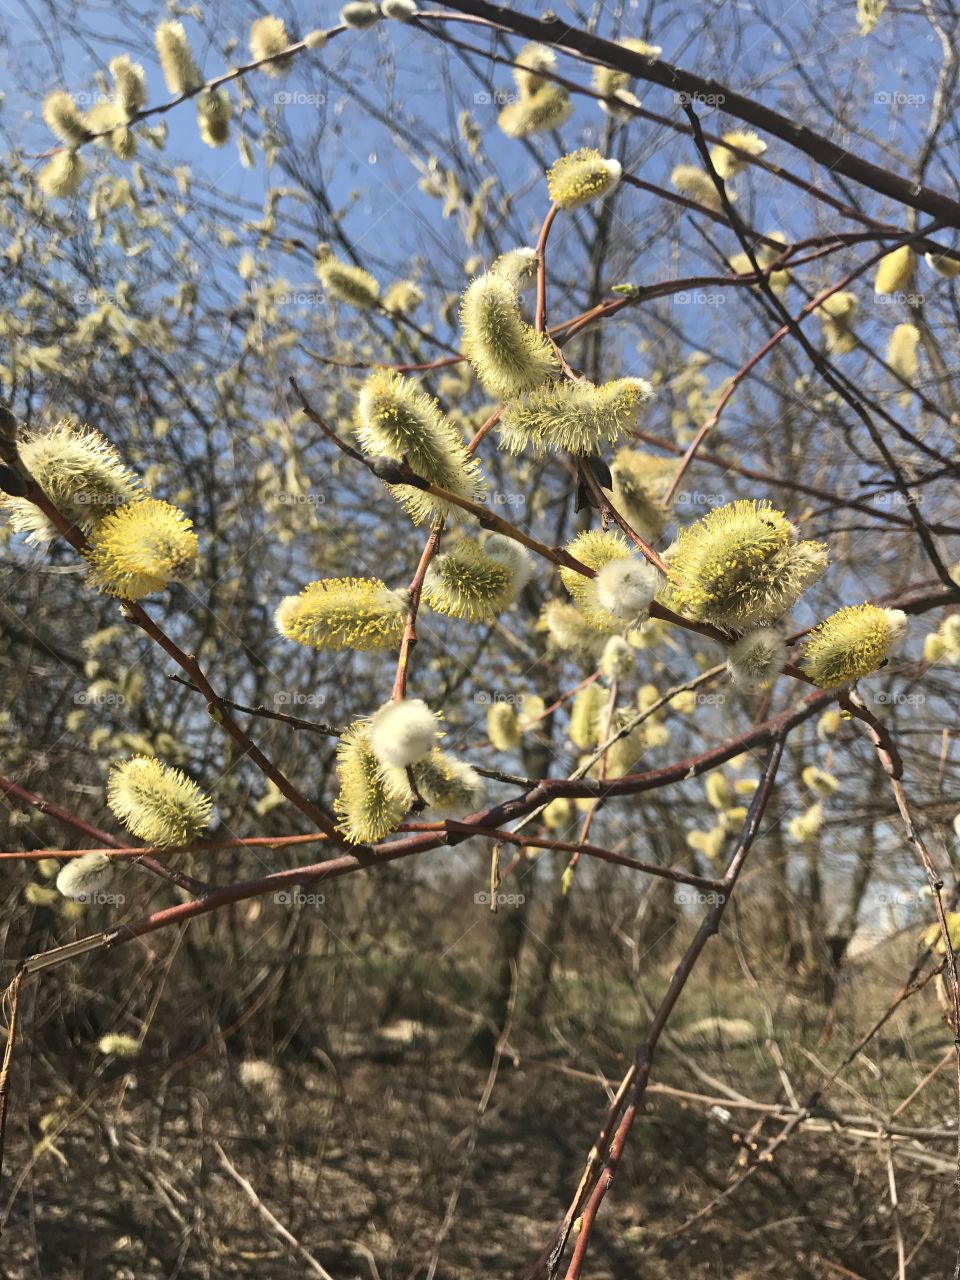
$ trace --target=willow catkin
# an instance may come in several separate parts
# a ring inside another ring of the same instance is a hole
[[[901,611],[865,604],[843,608],[820,623],[810,634],[803,655],[802,668],[815,684],[823,688],[833,688],[874,672],[897,646],[906,632],[907,616]]]
[[[703,519],[681,531],[670,556],[669,581],[672,606],[694,619],[727,628],[746,629],[766,625],[790,609],[806,589],[822,575],[828,562],[825,544],[799,540],[796,528],[767,502],[739,500],[713,510]]]
[[[86,555],[93,584],[105,593],[131,600],[162,590],[172,581],[185,581],[194,572],[198,550],[198,541],[191,522],[182,511],[168,503],[150,498],[145,498],[119,507],[101,520],[90,533]]]
[[[369,746],[382,766],[406,768],[426,756],[435,746],[442,735],[437,716],[422,699],[402,699],[384,704],[371,718],[369,730]]]
[[[362,651],[394,648],[401,642],[406,618],[408,595],[406,591],[389,589],[380,579],[347,578],[317,580],[309,584],[297,595],[284,598],[276,610],[275,623],[279,632],[286,638],[310,647],[337,651],[349,648]]]
[[[523,320],[516,288],[503,273],[492,270],[478,277],[469,285],[462,298],[460,314],[463,334],[463,348],[484,387],[491,393],[506,399],[531,391],[559,373],[559,361],[550,341]]]
[[[198,838],[210,824],[213,808],[211,799],[180,770],[166,765],[153,757],[137,756],[112,768],[108,779],[107,802],[114,814],[135,835],[149,844],[162,847],[186,844]]]

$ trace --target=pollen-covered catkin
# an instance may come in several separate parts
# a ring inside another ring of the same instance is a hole
[[[589,382],[559,382],[547,384],[506,405],[497,427],[502,445],[516,454],[528,447],[538,456],[550,448],[583,456],[601,451],[604,445],[613,443],[635,427],[640,408],[653,397],[653,389],[645,379],[632,377],[619,379],[599,386]]]
[[[290,43],[283,18],[267,15],[253,21],[250,29],[249,44],[252,60],[258,62],[269,57],[274,60],[265,63],[258,69],[272,78],[281,78],[289,71],[292,61],[292,55],[278,57]]]
[[[671,183],[680,194],[709,209],[721,213],[723,207],[722,202],[713,179],[706,171],[694,165],[680,164],[673,169],[670,176]],[[732,204],[736,197],[733,192],[727,192],[728,199]]]
[[[505,565],[512,573],[512,596],[515,601],[534,575],[534,561],[532,555],[523,545],[511,538],[497,533],[488,533],[481,542],[482,549],[487,556]]]
[[[896,647],[906,632],[907,618],[903,612],[865,603],[843,608],[826,619],[815,628],[808,639],[801,666],[813,682],[823,688],[833,688],[874,672]]]
[[[960,260],[943,254],[926,253],[924,257],[928,266],[938,274],[946,278],[953,278],[960,274]]]
[[[24,434],[19,443],[19,454],[23,464],[59,512],[74,525],[86,533],[118,506],[138,497],[139,480],[122,462],[118,453],[100,433],[64,420],[48,431]],[[15,531],[26,533],[28,542],[41,543],[56,537],[56,529],[36,505],[26,499],[0,493],[0,507],[9,510],[11,526]]]
[[[390,590],[380,579],[348,578],[317,580],[307,585],[298,595],[285,597],[277,609],[274,619],[278,630],[286,638],[314,648],[372,650],[393,648],[401,642],[407,611],[407,592],[400,590]]]
[[[600,630],[616,630],[622,621],[601,603],[599,596],[599,573],[608,562],[616,560],[632,560],[631,553],[625,538],[618,532],[599,530],[584,530],[566,548],[568,553],[589,568],[597,571],[597,576],[590,578],[566,566],[560,568],[561,580],[579,608],[588,624]]]
[[[337,749],[338,794],[334,802],[334,811],[346,839],[352,843],[376,842],[393,830],[406,814],[412,799],[402,769],[385,772],[370,743],[368,720],[354,722],[341,736]]]
[[[520,48],[516,61],[517,65],[511,70],[514,80],[521,94],[531,97],[550,83],[543,75],[556,69],[556,55],[550,47],[531,41]]]
[[[173,95],[180,95],[198,88],[203,82],[195,61],[182,23],[175,21],[163,21],[157,27],[155,33],[155,44],[168,91]]]
[[[113,870],[111,859],[105,853],[93,852],[71,860],[66,863],[57,875],[56,888],[62,896],[75,901],[84,902],[103,890],[112,878]]]
[[[168,503],[150,498],[144,498],[119,507],[103,518],[92,530],[86,554],[92,580],[98,589],[108,594],[133,600],[163,589],[172,581],[184,581],[192,575],[196,564],[198,541],[190,520],[182,511]]]
[[[907,288],[912,279],[915,265],[915,253],[909,245],[903,245],[882,258],[878,264],[875,280],[875,294],[886,295],[896,293]]]
[[[430,754],[413,766],[414,778],[419,792],[426,801],[431,811],[453,817],[464,816],[479,810],[483,803],[486,791],[484,780],[473,767],[438,748],[434,748]]]
[[[78,191],[86,171],[85,161],[75,151],[61,151],[52,157],[37,175],[37,182],[44,194],[53,198],[67,198]]]
[[[750,156],[757,157],[765,153],[766,145],[753,131],[732,131],[721,136],[724,144],[716,146],[710,150],[710,159],[719,177],[726,179],[733,177],[744,169],[749,163],[747,159],[729,148],[734,147]]]
[[[210,824],[213,808],[211,799],[180,770],[166,765],[154,758],[140,755],[113,767],[108,778],[107,802],[116,817],[135,835],[149,844],[162,847],[186,844],[198,838]]]
[[[536,252],[532,247],[522,246],[506,252],[496,259],[491,270],[504,276],[519,294],[533,286],[536,282],[537,266],[538,261]]]
[[[912,323],[901,323],[896,326],[891,335],[887,350],[886,358],[893,371],[908,383],[914,381],[917,375],[919,366],[917,352],[920,339],[920,330]],[[900,398],[901,402],[906,406],[910,402],[911,392],[905,389]]]
[[[640,102],[628,88],[632,79],[630,73],[618,69],[596,65],[592,72],[592,86],[595,92],[612,101],[601,101],[599,105],[603,111],[608,112],[616,118],[629,120],[632,113],[627,108],[640,106]],[[616,42],[624,48],[649,59],[659,58],[662,48],[633,37]]]
[[[662,505],[661,500],[677,468],[676,458],[660,458],[625,446],[615,454],[610,469],[614,483],[613,492],[615,506],[639,535],[648,540],[655,538],[662,532],[670,516],[670,511]]]
[[[524,46],[519,52],[513,74],[519,93],[514,99],[504,105],[498,115],[498,124],[503,133],[512,138],[521,138],[559,127],[568,119],[574,107],[566,90],[546,78],[546,73],[553,71],[556,65],[556,57],[552,50],[542,45],[531,43]]]
[[[380,299],[380,285],[370,273],[355,265],[342,263],[331,255],[319,257],[316,265],[315,272],[326,293],[336,300],[362,310],[367,310],[377,306]]]
[[[147,100],[147,87],[146,76],[142,65],[134,62],[126,55],[119,55],[111,60],[109,67],[114,82],[116,110],[121,118],[128,122],[142,109]]]
[[[552,201],[561,209],[568,211],[609,194],[620,181],[622,170],[618,160],[604,158],[600,152],[592,148],[582,148],[557,158],[547,173],[548,190]]]
[[[463,334],[463,348],[486,391],[505,399],[531,391],[559,373],[559,361],[550,341],[523,320],[516,288],[503,273],[492,270],[479,276],[469,285],[462,298],[460,315]]]
[[[413,380],[387,371],[376,371],[364,382],[357,402],[355,434],[365,453],[406,462],[420,478],[471,501],[479,500],[484,489],[478,461],[466,450],[461,433],[453,422],[442,413],[436,401],[422,392]],[[450,518],[460,513],[458,506],[411,485],[389,484],[388,488],[416,522],[441,515]]]
[[[522,735],[519,719],[515,710],[508,702],[495,701],[490,704],[487,713],[487,732],[492,744],[497,750],[511,751],[520,745]]]
[[[836,793],[839,788],[839,782],[833,775],[815,766],[811,765],[803,769],[801,777],[805,786],[821,798],[828,798]]]
[[[561,599],[552,599],[544,604],[537,628],[548,633],[553,644],[559,649],[566,651],[577,651],[589,657],[602,651],[604,633],[616,630],[618,625],[617,620],[610,614],[606,626],[596,627],[591,625],[577,606]]]
[[[369,0],[353,0],[353,2],[344,5],[339,12],[340,21],[345,25],[354,29],[360,30],[368,28],[380,20],[381,14],[377,5]]]
[[[816,839],[822,825],[824,810],[822,802],[818,801],[812,805],[802,813],[794,816],[787,824],[787,831],[791,838],[800,843],[809,843]]]
[[[741,630],[765,625],[791,609],[805,589],[820,577],[828,564],[825,544],[799,540],[794,526],[767,502],[739,500],[711,511],[706,517],[681,531],[670,556],[669,581],[672,606],[691,618],[731,629]]]
[[[634,667],[635,661],[635,652],[625,639],[619,636],[611,636],[604,648],[600,663],[600,670],[603,676],[612,682],[621,680],[630,674]]]
[[[424,294],[418,285],[409,280],[396,280],[389,286],[384,296],[383,303],[385,309],[403,316],[411,316],[424,301]]]
[[[229,127],[232,114],[232,101],[228,92],[222,89],[206,91],[198,95],[196,108],[200,136],[205,145],[215,148],[225,145],[229,139]]]
[[[134,1037],[120,1033],[108,1033],[101,1037],[97,1044],[98,1051],[102,1054],[129,1059],[137,1056],[140,1050],[139,1041]]]
[[[583,751],[598,745],[603,728],[603,718],[608,707],[610,694],[601,686],[595,682],[585,686],[577,691],[572,700],[568,733],[570,740]]]
[[[55,90],[47,96],[43,104],[43,117],[47,126],[61,142],[74,147],[81,145],[90,138],[90,130],[79,108],[70,94],[63,90]]]
[[[433,558],[424,579],[424,597],[430,607],[436,612],[473,621],[489,621],[505,611],[513,601],[513,572],[507,564],[487,554],[475,540],[463,537],[449,552]]]
[[[856,338],[852,327],[859,308],[859,301],[856,295],[848,291],[837,291],[822,301],[816,308],[827,349],[832,353],[844,354],[853,350],[856,345]]]

